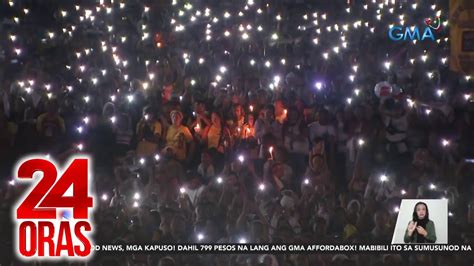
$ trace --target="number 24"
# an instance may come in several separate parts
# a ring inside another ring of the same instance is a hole
[[[51,161],[43,159],[31,159],[22,163],[18,169],[17,176],[20,179],[33,179],[33,174],[38,171],[43,172],[43,177],[19,206],[17,210],[17,219],[56,219],[56,208],[73,208],[73,219],[88,219],[88,208],[93,207],[93,200],[88,194],[88,159],[82,158],[78,159],[76,158],[71,163],[58,180],[57,179],[58,172],[56,167]],[[71,185],[73,185],[73,196],[64,196],[64,194]]]

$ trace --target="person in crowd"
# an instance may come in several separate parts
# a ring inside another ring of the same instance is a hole
[[[150,156],[154,155],[162,144],[163,140],[164,133],[164,128],[162,124],[157,117],[155,113],[151,107],[148,106],[143,109],[143,115],[141,119],[138,123],[136,129],[137,140],[138,140],[137,154],[141,156]]]
[[[201,140],[204,145],[206,149],[210,150],[211,149],[216,150],[219,155],[221,156],[228,152],[230,148],[233,144],[233,141],[231,133],[229,129],[223,121],[221,115],[216,112],[212,112],[211,117],[211,124],[205,128],[202,134]]]
[[[191,160],[192,155],[194,150],[194,146],[193,137],[190,131],[186,126],[182,125],[183,114],[179,111],[174,110],[170,114],[172,123],[168,129],[166,135],[166,148],[170,148],[173,150],[174,154],[179,161]]]
[[[47,148],[51,148],[52,145],[57,146],[61,141],[66,131],[64,119],[58,114],[59,108],[57,100],[50,100],[47,105],[47,112],[43,113],[37,118],[36,125],[37,130],[42,140],[41,143],[43,147]]]

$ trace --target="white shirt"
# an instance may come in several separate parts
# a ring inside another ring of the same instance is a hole
[[[311,143],[316,137],[322,137],[326,135],[332,136],[336,136],[336,131],[334,126],[330,124],[326,125],[321,125],[318,121],[310,124],[309,125],[309,129],[310,139]]]

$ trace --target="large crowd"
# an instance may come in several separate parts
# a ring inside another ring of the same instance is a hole
[[[12,170],[18,159],[31,153],[53,158],[62,164],[72,155],[88,154],[92,157],[93,188],[96,198],[94,242],[100,243],[391,243],[401,199],[447,199],[449,206],[449,243],[472,243],[474,236],[474,96],[471,77],[449,70],[449,29],[446,22],[434,42],[393,42],[386,35],[391,24],[414,25],[437,15],[447,20],[447,1],[372,0],[362,4],[357,1],[250,0],[242,1],[140,1],[136,0],[30,1],[9,0],[0,2],[0,61],[0,203],[2,207],[0,217],[0,266],[13,262],[11,207],[25,187],[15,182]],[[90,265],[294,265],[359,265],[473,265],[472,257],[454,254],[402,256],[398,254],[254,254],[210,255],[158,253],[154,255],[124,253],[112,256],[97,254]]]

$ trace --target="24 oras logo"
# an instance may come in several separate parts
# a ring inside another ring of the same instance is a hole
[[[15,236],[15,247],[18,257],[22,259],[43,259],[52,260],[66,257],[70,259],[87,259],[93,254],[91,235],[93,230],[90,216],[93,210],[93,197],[91,197],[90,188],[91,177],[89,173],[89,158],[84,156],[71,158],[63,170],[59,170],[55,162],[45,157],[37,156],[31,156],[20,161],[15,168],[15,176],[20,183],[34,183],[17,202],[11,214],[16,225]]]
[[[435,33],[440,31],[442,25],[440,17],[435,17],[435,19],[428,18],[424,20],[425,27],[411,26],[412,27],[392,26],[389,30],[388,34],[390,39],[394,41],[405,41],[409,40],[412,41],[416,40],[420,41],[429,40],[436,41]]]

